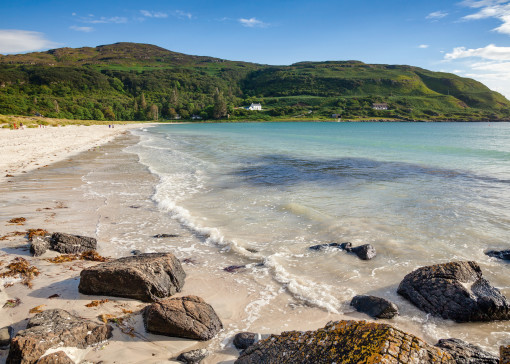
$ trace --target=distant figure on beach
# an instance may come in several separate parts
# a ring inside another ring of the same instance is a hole
[[[13,129],[17,129],[17,125],[15,122],[13,125]]]
[[[24,130],[24,126],[22,122],[20,122],[20,129],[23,130]]]
[[[112,127],[109,123],[108,127],[111,128]]]

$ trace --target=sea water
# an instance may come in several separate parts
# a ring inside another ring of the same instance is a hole
[[[192,245],[197,254],[207,250],[210,264],[218,264],[213,257],[228,254],[231,262],[248,267],[244,274],[265,272],[265,279],[274,283],[303,303],[331,313],[350,313],[349,302],[355,294],[372,294],[390,299],[400,306],[400,323],[414,321],[432,337],[459,336],[495,350],[499,344],[510,343],[508,323],[458,324],[428,316],[397,295],[397,287],[406,274],[421,266],[460,260],[474,260],[480,264],[485,277],[510,298],[510,264],[484,255],[488,249],[510,249],[510,123],[335,123],[301,122],[297,123],[240,123],[163,125],[134,132],[141,141],[125,150],[136,155],[155,177],[151,198],[157,214],[176,222],[198,241]],[[372,244],[377,251],[376,259],[364,261],[339,249],[331,248],[321,251],[309,250],[310,245],[333,243]],[[185,239],[177,249],[188,249],[191,241]]]

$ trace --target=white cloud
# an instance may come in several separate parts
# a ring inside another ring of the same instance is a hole
[[[473,8],[479,9],[477,12],[463,17],[464,20],[475,20],[493,18],[500,20],[503,24],[493,30],[500,33],[510,35],[510,0],[479,0],[481,1],[466,0],[460,4]]]
[[[117,16],[113,17],[101,17],[97,19],[95,19],[85,18],[81,20],[86,23],[97,24],[102,24],[111,23],[118,24],[127,23],[128,21],[129,20],[125,17],[120,17]],[[93,17],[93,14],[88,16]]]
[[[0,30],[0,53],[4,54],[34,51],[51,48],[57,46],[57,43],[47,40],[43,34],[35,31],[17,30]]]
[[[176,10],[174,13],[174,15],[180,18],[183,18],[192,19],[192,17],[193,17],[191,13],[180,10]]]
[[[498,47],[492,44],[485,47],[474,49],[467,49],[464,47],[460,47],[454,48],[452,52],[446,54],[445,57],[446,60],[454,60],[464,58],[478,57],[483,59],[501,61],[510,61],[510,47]]]
[[[94,28],[90,27],[84,27],[74,26],[70,26],[69,28],[76,31],[85,32],[91,32],[95,29]]]
[[[426,16],[426,19],[437,20],[445,17],[448,16],[448,13],[443,11],[436,11],[431,13]]]
[[[140,10],[140,12],[143,16],[147,17],[156,18],[167,18],[168,16],[168,14],[162,12],[158,12],[145,10]]]
[[[252,28],[256,27],[263,28],[268,26],[269,25],[255,18],[246,19],[242,18],[238,20],[243,26]]]
[[[423,49],[429,48],[429,45],[423,44],[422,44],[418,46],[418,48]]]

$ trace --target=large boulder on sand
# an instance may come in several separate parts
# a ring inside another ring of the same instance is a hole
[[[36,362],[38,363],[36,364],[74,364],[74,361],[70,359],[64,351],[58,351],[44,356]]]
[[[51,249],[64,254],[77,254],[88,251],[92,250],[96,250],[97,246],[97,241],[95,238],[82,236],[63,233],[56,232],[51,235],[50,244]]]
[[[267,364],[324,363],[406,363],[410,364],[427,363],[456,363],[452,356],[439,348],[429,345],[420,339],[386,324],[368,323],[364,321],[341,321],[328,323],[324,328],[314,331],[301,332],[297,331],[284,332],[280,335],[273,335],[247,348],[239,357],[235,364]]]
[[[492,287],[489,282],[483,278],[481,270],[477,262],[454,262],[423,267],[416,270],[405,276],[398,288],[398,293],[410,301],[419,308],[428,313],[459,322],[503,320],[510,320],[510,304],[497,288]]]
[[[67,347],[75,347],[83,349],[90,345],[104,341],[111,337],[112,333],[112,326],[105,324],[100,324],[77,317],[72,315],[68,312],[60,309],[53,309],[42,312],[36,315],[28,321],[27,328],[19,332],[12,340],[6,363],[10,364],[19,363],[35,363],[48,349],[62,346]]]
[[[450,353],[455,359],[458,364],[499,364],[499,358],[477,346],[455,338],[451,338],[449,339],[442,339],[434,346],[436,346]]]
[[[134,256],[126,257],[104,263],[82,270],[78,289],[80,293],[94,295],[104,295],[130,298],[148,302],[152,302],[162,298],[169,297],[182,289],[186,275],[178,259],[172,253],[148,253]]]
[[[222,323],[212,307],[199,297],[195,296],[186,296],[161,300],[148,306],[144,309],[143,316],[146,329],[150,332],[156,334],[199,340],[211,340],[223,327]]]

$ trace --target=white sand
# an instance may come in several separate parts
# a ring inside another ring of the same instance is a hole
[[[108,142],[127,130],[145,126],[149,124],[128,124],[126,125],[117,125],[113,128],[109,128],[108,125],[78,126],[73,125],[61,127],[32,128],[12,130],[6,129],[0,129],[0,183],[4,180],[7,174],[14,175],[36,169],[67,158],[71,156]]]

